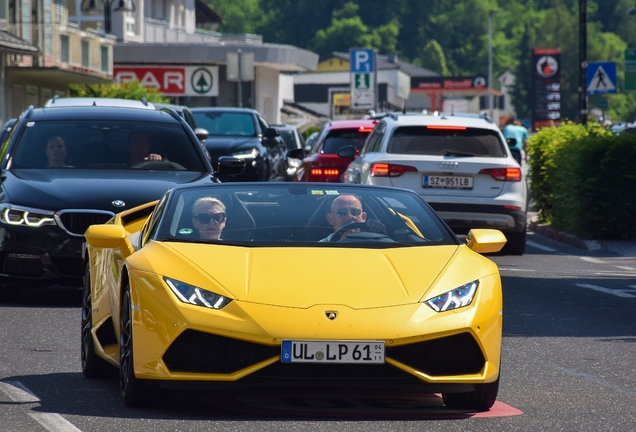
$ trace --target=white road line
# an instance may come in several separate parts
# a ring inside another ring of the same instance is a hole
[[[0,382],[0,390],[8,396],[13,402],[26,403],[35,403],[40,402],[39,398],[18,381],[8,381],[4,382]]]
[[[501,271],[506,271],[525,272],[534,272],[537,270],[531,269],[515,268],[511,268],[501,267],[498,269]]]
[[[83,432],[60,415],[55,413],[42,413],[30,412],[29,415],[49,432]],[[0,381],[0,390],[14,402],[23,403],[37,403],[41,402],[40,398],[36,395],[19,381]]]
[[[553,252],[557,252],[557,250],[550,247],[545,246],[535,242],[528,240],[526,241],[526,245],[546,251]]]
[[[615,266],[615,267],[623,270],[632,271],[636,271],[636,267],[624,266]]]
[[[593,272],[592,274],[600,276],[612,276],[619,277],[632,278],[636,278],[636,273],[621,273],[608,271],[604,271],[602,272]]]
[[[53,413],[29,413],[29,415],[48,431],[51,432],[82,432],[82,431],[69,422],[60,415]]]
[[[573,284],[580,287],[586,288],[605,293],[614,295],[619,297],[628,298],[632,298],[636,297],[635,295],[628,293],[623,290],[611,289],[595,285],[587,284]]]

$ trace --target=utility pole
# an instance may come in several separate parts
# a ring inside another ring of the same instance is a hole
[[[587,0],[579,0],[579,89],[579,114],[581,124],[586,125],[587,121],[588,108],[587,107],[587,24]]]

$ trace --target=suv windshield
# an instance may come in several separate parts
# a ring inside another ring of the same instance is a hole
[[[453,156],[506,157],[505,151],[497,133],[487,129],[457,127],[457,128],[446,127],[434,128],[423,126],[404,126],[395,130],[388,147],[387,153],[418,155]]]
[[[119,169],[136,168],[134,169],[206,171],[195,146],[180,125],[157,123],[142,123],[130,121],[104,120],[86,120],[64,121],[57,120],[33,122],[27,126],[13,154],[12,164],[13,168],[60,168]],[[160,156],[161,160],[147,160],[151,154]]]
[[[357,129],[337,130],[331,130],[326,138],[321,152],[327,154],[335,154],[342,148],[346,146],[353,146],[358,152],[362,149],[370,131],[361,131]]]
[[[254,117],[248,113],[228,112],[218,111],[197,111],[193,112],[194,117],[198,127],[206,129],[211,136],[221,136],[225,135],[232,136],[256,136],[256,130],[254,122]]]

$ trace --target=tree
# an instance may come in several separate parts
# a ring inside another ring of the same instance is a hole
[[[423,47],[418,55],[413,61],[415,65],[432,70],[444,76],[448,76],[449,72],[443,50],[440,44],[434,39],[432,39]]]
[[[69,84],[69,96],[74,97],[93,97],[116,98],[139,100],[143,98],[150,102],[169,103],[169,99],[165,97],[154,87],[143,87],[137,79],[136,81],[122,83],[94,84]]]

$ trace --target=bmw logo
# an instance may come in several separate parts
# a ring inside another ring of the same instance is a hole
[[[116,207],[123,207],[125,206],[125,202],[122,200],[115,200],[111,202]]]

